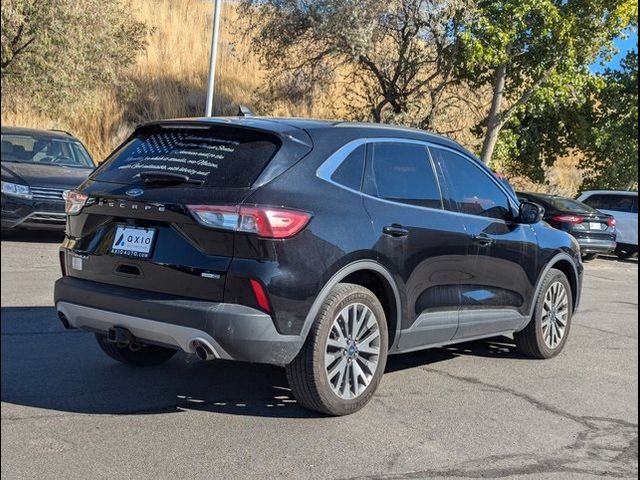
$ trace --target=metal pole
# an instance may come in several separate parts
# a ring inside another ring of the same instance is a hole
[[[213,105],[215,85],[215,76],[217,59],[218,43],[222,0],[214,0],[213,28],[210,58],[210,65],[207,94],[206,107],[206,116],[210,118],[213,114]]]

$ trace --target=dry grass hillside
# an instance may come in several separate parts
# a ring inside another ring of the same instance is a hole
[[[212,22],[212,3],[199,0],[131,0],[131,14],[151,27],[147,47],[128,72],[135,93],[125,101],[113,91],[101,91],[71,108],[63,117],[51,118],[41,112],[25,109],[18,111],[2,111],[2,124],[41,128],[59,128],[71,131],[83,141],[96,159],[101,160],[126,137],[135,125],[153,119],[204,115]],[[219,114],[235,114],[239,104],[252,106],[257,90],[263,83],[263,75],[257,58],[250,52],[247,39],[242,32],[247,20],[239,18],[233,5],[226,1],[222,13],[221,32],[214,113]],[[295,110],[286,105],[276,105],[271,112],[259,112],[264,114],[326,117],[335,114],[331,98],[324,96],[303,109]]]
[[[211,3],[198,0],[131,0],[131,13],[151,27],[147,47],[128,72],[135,92],[125,101],[114,91],[102,91],[76,105],[62,117],[50,118],[40,112],[24,109],[14,112],[2,110],[2,124],[36,127],[68,129],[83,140],[93,155],[99,160],[105,157],[131,130],[136,124],[153,119],[204,114],[211,29]],[[253,93],[262,80],[258,63],[248,50],[241,38],[232,38],[231,29],[237,29],[238,22],[233,6],[226,6],[223,11],[222,36],[217,78],[216,113],[230,114],[238,103],[251,104]]]
[[[41,128],[58,128],[71,131],[82,140],[96,159],[100,161],[131,132],[135,125],[154,119],[204,115],[212,17],[211,2],[199,0],[130,0],[131,14],[151,27],[147,47],[128,72],[133,93],[125,99],[114,90],[103,90],[88,98],[84,96],[62,116],[52,118],[43,113],[26,108],[15,111],[2,110],[2,124]],[[258,60],[249,48],[249,39],[244,36],[248,20],[239,16],[232,2],[224,2],[221,27],[221,38],[217,71],[217,86],[214,110],[215,114],[235,114],[239,104],[251,106],[259,103],[258,92],[264,84],[264,74]],[[293,116],[308,116],[316,118],[344,118],[347,114],[344,95],[340,78],[329,91],[320,92],[302,106],[294,106],[284,103],[269,106],[267,112],[263,104],[258,113],[266,115]],[[532,190],[549,189],[569,195],[575,194],[582,182],[582,177],[573,159],[561,159],[547,171],[548,186],[535,185],[525,179],[512,179],[517,187]],[[478,121],[477,115],[485,101],[478,92],[464,91],[463,96],[474,95],[474,109],[456,113],[458,119],[449,119],[457,128],[458,134],[451,134],[472,150],[477,140],[469,134],[469,127]]]

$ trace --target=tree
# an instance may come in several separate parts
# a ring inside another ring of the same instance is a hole
[[[408,123],[425,128],[433,128],[444,102],[453,100],[446,93],[448,87],[455,83],[454,70],[459,50],[458,38],[462,18],[465,11],[466,0],[324,0],[309,1],[289,0],[242,0],[241,4],[245,12],[254,16],[254,47],[271,73],[269,77],[272,95],[284,94],[288,99],[304,99],[313,89],[326,85],[335,79],[336,72],[346,73],[348,80],[347,95],[362,101],[368,106],[368,117],[378,122],[412,112]]]
[[[571,156],[579,160],[578,167],[583,173],[585,178],[583,189],[637,189],[638,161],[638,112],[637,51],[629,51],[618,70],[608,69],[602,74],[592,74],[581,93],[564,102],[557,102],[539,109],[536,102],[531,102],[512,116],[502,131],[495,155],[497,161],[506,172],[513,176],[524,176],[535,182],[542,183],[546,181],[545,173],[557,159]]]
[[[637,3],[633,0],[485,0],[480,2],[462,29],[461,37],[463,46],[459,74],[475,86],[492,85],[491,102],[483,123],[484,137],[481,155],[484,162],[491,161],[501,131],[513,117],[531,103],[535,103],[534,110],[542,110],[547,106],[566,101],[585,92],[584,85],[590,81],[589,67],[598,56],[612,48],[612,42],[632,23],[637,21]]]
[[[120,79],[120,73],[133,61],[140,50],[144,48],[147,29],[142,23],[133,20],[125,4],[117,0],[3,0],[1,7],[2,42],[1,61],[2,101],[14,104],[27,97],[33,105],[50,108],[63,104],[81,92],[92,91],[97,87],[117,83]]]
[[[592,127],[589,135],[583,138],[583,148],[588,156],[584,166],[588,168],[586,183],[587,188],[618,189],[638,189],[638,51],[629,51],[622,63],[620,70],[607,70],[604,74],[605,86],[598,92],[591,111]]]

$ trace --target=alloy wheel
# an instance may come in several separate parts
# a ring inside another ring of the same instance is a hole
[[[569,314],[569,300],[565,286],[561,282],[557,281],[552,284],[547,290],[544,300],[541,324],[543,339],[548,348],[555,349],[563,340],[566,330]]]
[[[325,354],[325,368],[328,381],[334,393],[343,399],[348,400],[354,399],[364,392],[373,378],[377,368],[380,354],[380,333],[378,321],[372,310],[364,304],[354,303],[343,308],[334,320],[327,339]]]

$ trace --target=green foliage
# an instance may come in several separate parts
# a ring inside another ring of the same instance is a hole
[[[585,165],[589,170],[585,186],[592,188],[621,189],[638,189],[638,51],[633,51],[628,53],[619,70],[607,70],[603,76],[606,84],[598,93],[591,112],[591,128],[590,135],[581,138],[581,146],[588,156]]]
[[[146,26],[132,19],[125,4],[118,0],[3,0],[1,7],[2,40],[1,61],[2,101],[16,104],[21,99],[28,99],[34,106],[52,110],[66,106],[79,95],[94,91],[97,87],[116,84],[121,81],[121,73],[145,46]]]
[[[461,33],[463,52],[458,74],[472,84],[478,86],[493,85],[494,109],[487,114],[484,124],[486,137],[500,131],[516,114],[537,115],[560,104],[565,105],[571,103],[578,105],[584,102],[593,82],[589,67],[600,55],[611,55],[614,40],[631,24],[637,24],[637,2],[632,0],[485,0],[478,3]],[[485,160],[490,160],[494,148],[490,144],[487,153]]]
[[[513,175],[523,175],[538,183],[545,183],[545,167],[549,167],[556,159],[578,152],[581,158],[579,166],[585,173],[585,183],[582,189],[637,189],[638,167],[638,114],[637,51],[628,53],[619,70],[607,70],[603,75],[591,75],[579,94],[567,100],[548,103],[534,100],[512,117],[503,130],[495,157],[507,172]]]

